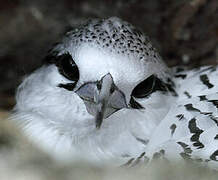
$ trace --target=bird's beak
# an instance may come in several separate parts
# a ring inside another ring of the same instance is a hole
[[[94,82],[89,82],[82,85],[76,92],[83,100],[86,106],[87,111],[95,117],[96,128],[100,129],[103,119],[104,119],[108,117],[115,112],[123,108],[127,108],[128,107],[124,93],[118,89],[116,85],[115,85],[112,77],[110,73],[109,73],[102,77],[100,81]]]

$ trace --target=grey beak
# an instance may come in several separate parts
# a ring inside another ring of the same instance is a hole
[[[128,108],[128,107],[124,93],[118,89],[116,85],[115,85],[112,77],[110,73],[109,73],[102,77],[100,81],[94,82],[88,82],[82,85],[76,92],[83,100],[86,106],[87,111],[92,115],[95,117],[96,128],[100,129],[103,120],[111,115],[115,112],[123,108]]]

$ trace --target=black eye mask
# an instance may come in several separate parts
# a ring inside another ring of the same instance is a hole
[[[171,92],[172,94],[176,96],[176,93],[173,86],[175,85],[173,84],[169,79],[167,83],[163,81],[154,75],[151,75],[143,81],[138,84],[133,90],[131,95],[130,104],[131,107],[137,109],[143,109],[143,106],[137,102],[134,98],[146,98],[154,92],[156,91],[160,91],[163,93]]]
[[[74,82],[70,83],[64,84],[59,84],[58,86],[66,89],[72,91],[74,88],[79,79],[79,70],[76,64],[72,58],[72,57],[69,53],[65,53],[59,56],[54,53],[52,54],[50,54],[45,58],[45,62],[48,64],[55,64],[57,67],[60,73],[61,74],[66,78]]]

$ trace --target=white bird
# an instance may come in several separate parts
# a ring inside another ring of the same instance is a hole
[[[34,72],[24,80],[17,90],[16,98],[17,102],[12,119],[19,124],[28,137],[38,146],[58,159],[67,159],[82,158],[97,162],[115,162],[120,163],[130,159],[131,164],[146,157],[149,161],[155,157],[162,156],[166,158],[192,159],[200,162],[218,166],[218,82],[218,72],[217,67],[204,67],[199,69],[187,70],[180,68],[169,69],[162,60],[158,53],[151,43],[148,37],[132,25],[118,18],[113,17],[108,19],[93,19],[70,31],[65,35],[61,42],[56,45],[45,59],[45,64]]]

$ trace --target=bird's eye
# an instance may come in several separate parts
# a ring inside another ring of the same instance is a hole
[[[75,86],[79,79],[79,70],[71,55],[69,53],[65,53],[61,55],[58,55],[58,52],[54,52],[56,51],[50,53],[45,57],[44,62],[47,64],[55,64],[57,67],[60,74],[61,74],[66,78],[74,82],[70,83],[64,84],[59,84],[58,87],[61,87],[71,91],[73,90]]]
[[[177,94],[175,90],[174,91],[174,86],[175,86],[173,82],[168,79],[167,82],[165,82],[157,77],[158,76],[152,75],[137,85],[132,92],[131,96],[137,98],[144,98],[148,96],[152,93],[156,91],[159,91],[163,93],[171,92],[173,96],[177,96]]]
[[[156,80],[156,77],[153,75],[150,76],[146,79],[137,85],[133,90],[131,96],[135,97],[136,98],[144,98],[148,96],[150,94],[151,94],[154,89]]]
[[[63,54],[55,58],[57,58],[56,64],[58,68],[60,73],[66,78],[73,81],[77,82],[79,78],[79,71],[77,66],[72,58],[72,56],[68,53],[64,54]]]

